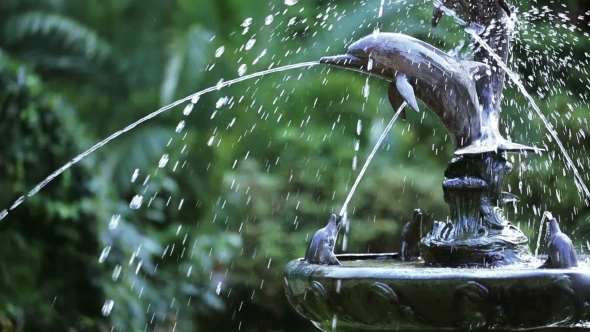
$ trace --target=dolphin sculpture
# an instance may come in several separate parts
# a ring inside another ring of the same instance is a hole
[[[409,36],[397,33],[374,33],[353,43],[346,54],[320,58],[320,63],[332,65],[364,73],[368,73],[390,81],[388,96],[392,106],[396,111],[404,101],[414,110],[419,111],[417,98],[423,101],[442,121],[456,147],[456,155],[504,151],[509,152],[536,151],[541,149],[510,142],[503,138],[499,131],[499,112],[495,112],[492,108],[481,106],[493,104],[488,99],[494,98],[491,88],[482,94],[484,101],[480,102],[475,86],[476,80],[490,74],[490,66],[479,62],[456,59],[429,44]],[[405,119],[405,110],[400,116]]]

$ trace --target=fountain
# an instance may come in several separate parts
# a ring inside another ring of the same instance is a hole
[[[422,212],[416,208],[413,220],[405,225],[400,253],[333,255],[337,233],[347,221],[343,216],[332,215],[328,224],[312,238],[305,257],[288,263],[284,277],[284,287],[291,306],[321,329],[328,331],[426,331],[435,330],[464,331],[468,330],[539,331],[586,330],[590,328],[590,273],[577,268],[577,258],[570,238],[560,231],[557,222],[548,211],[547,242],[550,254],[545,263],[540,266],[531,253],[528,238],[503,215],[502,203],[519,200],[516,196],[502,191],[505,176],[513,168],[506,158],[506,153],[540,152],[541,149],[508,141],[501,136],[499,129],[502,93],[512,34],[511,6],[504,1],[490,0],[447,0],[435,3],[432,24],[436,26],[444,12],[456,11],[463,14],[462,20],[471,34],[476,48],[474,61],[456,59],[426,43],[402,34],[376,32],[352,44],[346,54],[321,58],[321,63],[371,74],[391,82],[388,91],[391,104],[405,119],[405,104],[418,111],[416,98],[420,99],[440,118],[453,140],[456,156],[449,163],[443,183],[444,198],[450,209],[449,221],[435,221],[427,235],[420,240]]]

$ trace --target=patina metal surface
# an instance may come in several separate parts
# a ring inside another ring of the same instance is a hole
[[[422,240],[421,252],[427,264],[443,266],[499,266],[530,261],[532,256],[530,251],[528,238],[516,227],[504,217],[502,206],[508,195],[502,191],[506,174],[513,168],[502,155],[494,153],[479,155],[460,156],[453,159],[445,172],[443,187],[444,198],[449,206],[450,214],[449,222],[437,221],[432,229]]]
[[[318,327],[326,331],[511,331],[587,331],[590,327],[590,272],[586,269],[535,269],[530,267],[503,269],[424,268],[412,263],[401,263],[392,253],[381,255],[337,255],[344,266],[313,265],[300,260],[293,261],[287,266],[284,286],[289,301],[300,314],[314,322]]]

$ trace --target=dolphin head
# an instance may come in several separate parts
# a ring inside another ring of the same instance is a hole
[[[352,70],[363,72],[371,72],[381,65],[373,60],[375,57],[381,54],[384,41],[381,36],[369,35],[357,41],[350,45],[346,54],[323,57],[320,59],[320,63],[332,65]]]

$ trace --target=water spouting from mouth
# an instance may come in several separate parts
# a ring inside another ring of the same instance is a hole
[[[353,185],[340,211],[339,215],[344,216],[346,212],[349,203],[356,189],[368,167],[371,161],[375,155],[382,142],[383,141],[402,111],[407,105],[407,103],[403,102],[394,115],[386,127],[373,148],[371,152],[368,156]]]
[[[265,70],[223,82],[214,86],[210,87],[178,100],[155,111],[142,118],[120,130],[112,134],[105,139],[91,147],[91,148],[80,154],[48,176],[31,190],[26,196],[29,197],[33,196],[59,175],[76,163],[122,134],[127,132],[134,128],[138,125],[168,110],[186,102],[191,101],[190,107],[197,101],[200,96],[249,79],[287,70],[305,67],[310,67],[319,64],[319,60],[282,66]],[[14,209],[25,200],[25,196],[21,196],[11,205],[10,210]],[[8,215],[8,209],[0,210],[0,221]],[[189,112],[183,111],[187,116]]]

